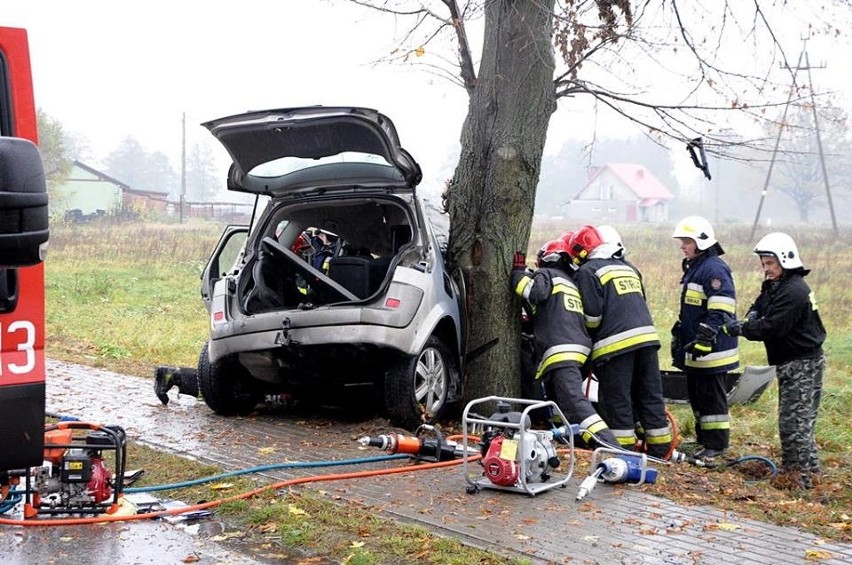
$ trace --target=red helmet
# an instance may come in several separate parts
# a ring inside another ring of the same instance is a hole
[[[584,225],[573,233],[569,241],[568,248],[568,252],[575,264],[580,264],[586,261],[589,255],[598,247],[604,243],[603,239],[597,229],[591,225]]]
[[[563,241],[567,247],[570,245],[570,240],[574,233],[573,231],[568,231],[560,236],[559,239]]]
[[[538,260],[540,264],[549,263],[554,263],[558,262],[563,254],[568,255],[568,246],[561,238],[547,242],[543,245],[539,252],[540,256]]]
[[[295,253],[300,254],[308,251],[312,249],[312,245],[309,237],[306,232],[302,232],[296,240],[291,246],[291,250]]]

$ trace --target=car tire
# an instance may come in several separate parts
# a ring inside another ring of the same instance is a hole
[[[208,344],[205,343],[200,353],[198,365],[198,382],[200,392],[205,402],[216,414],[227,416],[248,414],[254,409],[262,397],[247,371],[240,365],[234,357],[226,357],[216,363],[209,363]]]
[[[451,378],[454,371],[452,357],[448,348],[437,336],[431,336],[418,354],[404,359],[391,368],[386,374],[384,388],[386,408],[392,423],[412,431],[422,424],[435,422],[440,418],[447,406],[447,400],[451,385]]]

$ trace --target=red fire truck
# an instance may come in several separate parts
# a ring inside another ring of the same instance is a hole
[[[37,146],[38,136],[26,30],[0,27],[0,472],[40,465],[43,460],[45,400],[44,335],[44,279],[43,260],[47,250],[48,234],[48,200],[41,156]]]

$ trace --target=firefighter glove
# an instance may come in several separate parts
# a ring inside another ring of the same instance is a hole
[[[702,322],[698,324],[696,340],[701,341],[707,342],[712,345],[715,341],[718,330],[706,323]]]
[[[759,313],[755,310],[748,310],[750,311],[746,314],[745,321],[752,321],[756,320],[760,317]]]
[[[703,322],[698,324],[698,330],[696,335],[696,339],[686,345],[684,349],[687,353],[692,354],[695,359],[706,355],[710,353],[715,342],[716,336],[718,330]]]
[[[677,359],[679,350],[681,349],[681,323],[678,319],[675,323],[671,329],[671,337],[672,335],[670,351],[672,359]]]
[[[516,251],[513,256],[513,261],[512,268],[513,270],[518,269],[526,269],[526,255],[522,252]]]
[[[725,323],[721,327],[721,329],[724,334],[735,337],[742,335],[742,327],[744,323],[743,321],[734,320]]]

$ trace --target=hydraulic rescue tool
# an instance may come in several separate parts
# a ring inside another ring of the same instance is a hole
[[[463,439],[464,474],[468,485],[466,490],[470,494],[477,493],[482,487],[524,493],[534,496],[539,493],[564,484],[571,478],[575,461],[574,454],[573,433],[556,430],[531,430],[530,411],[543,408],[548,409],[565,424],[569,421],[553,401],[539,401],[491,396],[471,401],[466,407],[463,413],[464,434]],[[551,472],[561,465],[554,446],[554,438],[565,438],[569,446],[568,467],[563,478],[551,482]],[[482,468],[478,474],[471,467],[468,446],[469,438],[478,437],[482,458],[479,462]],[[496,402],[497,411],[487,418],[477,415],[472,409]],[[512,408],[523,408],[519,412]]]
[[[462,447],[457,442],[445,440],[440,431],[431,425],[423,424],[416,429],[415,436],[410,436],[394,433],[383,434],[371,437],[366,436],[359,439],[358,442],[365,447],[369,446],[376,447],[385,451],[389,454],[408,454],[423,460],[436,461],[447,461],[455,459],[462,455]],[[432,437],[423,437],[427,433],[431,433]]]
[[[580,501],[592,491],[597,484],[601,482],[609,484],[628,484],[636,486],[655,483],[657,478],[657,470],[647,466],[648,459],[645,453],[631,453],[620,450],[601,447],[593,452],[590,463],[591,474],[582,481],[576,500]],[[613,456],[600,460],[602,454],[609,454]]]
[[[23,514],[25,518],[32,518],[42,514],[82,514],[113,513],[118,509],[123,490],[123,482],[126,460],[126,437],[123,428],[116,425],[105,426],[75,421],[61,421],[44,427],[44,464],[40,467],[9,471],[0,475],[0,503],[7,503],[5,509],[13,507],[10,503],[23,498]],[[105,454],[110,451],[114,452],[114,475],[105,464]],[[22,477],[24,488],[20,489]]]

